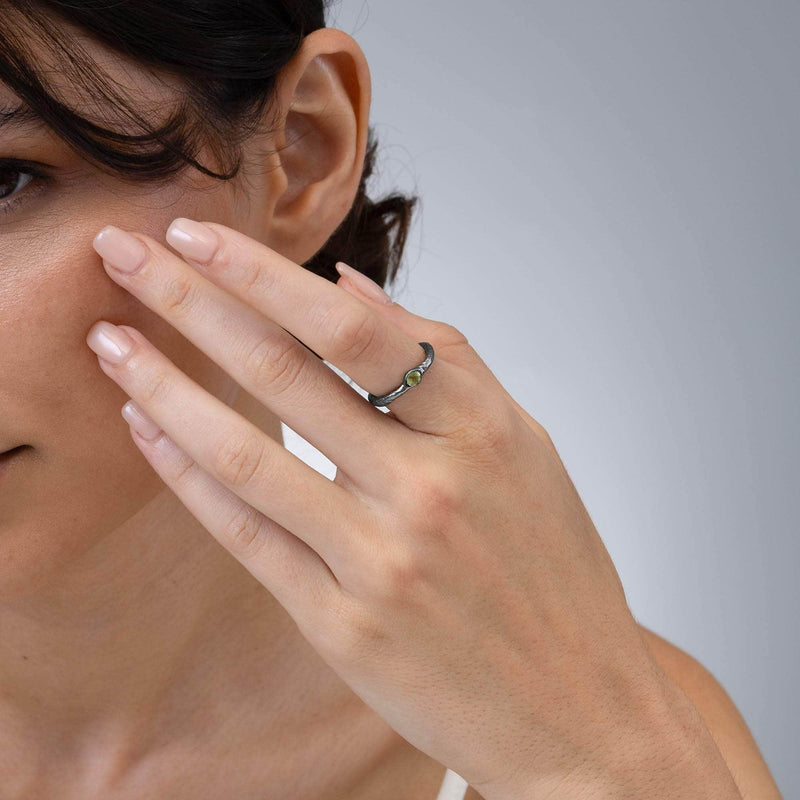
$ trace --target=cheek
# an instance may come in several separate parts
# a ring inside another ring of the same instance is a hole
[[[228,375],[170,325],[109,279],[90,244],[94,228],[80,232],[81,248],[63,249],[58,259],[36,271],[37,279],[29,282],[0,319],[0,375],[7,376],[0,383],[0,406],[3,410],[0,441],[13,445],[27,443],[34,447],[0,480],[0,600],[35,592],[55,580],[58,571],[124,523],[166,487],[132,441],[127,423],[119,413],[128,396],[100,368],[95,355],[84,342],[87,331],[98,318],[133,326],[193,380],[226,403],[231,403],[238,387]]]

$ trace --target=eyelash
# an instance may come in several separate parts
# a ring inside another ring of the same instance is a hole
[[[39,169],[35,164],[18,159],[0,159],[0,174],[7,172],[18,175],[30,176],[33,180],[29,180],[21,189],[16,190],[10,199],[0,198],[0,215],[10,214],[27,202],[35,197],[44,190],[46,182],[50,180],[50,176]],[[26,192],[26,188],[38,179],[38,184]]]

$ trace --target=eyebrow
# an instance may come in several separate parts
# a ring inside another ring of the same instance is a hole
[[[23,103],[15,107],[8,108],[0,108],[0,133],[10,129],[38,128],[45,124],[43,119],[32,109]]]

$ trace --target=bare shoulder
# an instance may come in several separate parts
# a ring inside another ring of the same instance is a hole
[[[639,629],[654,658],[672,681],[685,693],[700,713],[726,762],[744,800],[783,800],[780,792],[761,753],[755,740],[742,715],[727,692],[711,672],[698,660],[666,639],[639,624]]]

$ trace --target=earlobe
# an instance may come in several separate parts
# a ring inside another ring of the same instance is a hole
[[[346,216],[354,201],[360,181],[366,151],[371,91],[369,72],[364,55],[357,43],[347,34],[339,30],[325,28],[306,36],[301,49],[279,77],[276,99],[286,111],[275,139],[283,189],[270,208],[270,245],[298,263],[304,263],[320,250]]]

